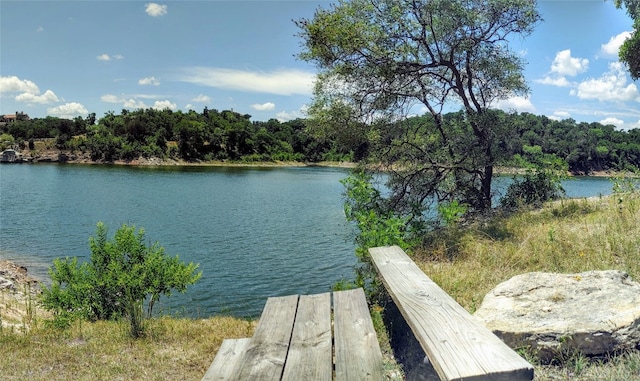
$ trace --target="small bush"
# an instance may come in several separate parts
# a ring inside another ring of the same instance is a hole
[[[555,175],[551,171],[541,170],[529,171],[520,178],[514,178],[513,182],[509,187],[505,195],[501,201],[501,206],[508,209],[517,209],[524,206],[540,207],[544,202],[560,198],[565,194],[565,192],[560,182],[561,178]]]
[[[151,316],[154,303],[163,295],[170,296],[173,290],[183,292],[200,278],[201,274],[196,272],[198,265],[191,263],[187,264],[180,262],[178,257],[170,257],[164,253],[164,249],[156,244],[146,246],[144,242],[144,230],[140,229],[137,233],[134,226],[122,225],[116,232],[112,241],[107,238],[107,228],[103,223],[98,223],[95,237],[90,238],[91,257],[89,262],[79,263],[76,258],[55,259],[53,267],[48,270],[52,280],[51,286],[43,289],[43,306],[54,312],[56,324],[64,326],[76,319],[102,320],[125,317],[129,319],[132,337],[138,337],[144,335],[143,316],[143,304],[147,301],[147,317]]]

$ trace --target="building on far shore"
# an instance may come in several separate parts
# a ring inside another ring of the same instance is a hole
[[[0,127],[3,127],[8,125],[16,121],[29,121],[30,119],[29,115],[23,112],[17,112],[17,110],[15,114],[11,114],[1,115],[0,118]]]

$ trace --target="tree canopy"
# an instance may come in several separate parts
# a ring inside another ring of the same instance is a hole
[[[635,80],[640,79],[640,0],[614,0],[616,7],[620,8],[624,5],[628,14],[634,21],[634,29],[631,34],[630,38],[626,39],[620,48],[619,53],[619,57],[621,62],[625,63],[631,76]]]
[[[509,49],[509,38],[529,35],[540,20],[534,0],[344,0],[328,9],[318,9],[312,18],[297,21],[304,44],[299,58],[316,64],[320,71],[310,112],[311,117],[337,130],[355,129],[361,134],[363,123],[369,126],[365,133],[367,140],[378,154],[376,160],[394,169],[389,183],[393,207],[406,212],[420,213],[424,200],[435,197],[441,201],[459,200],[477,210],[491,208],[491,183],[494,166],[499,158],[495,144],[504,126],[490,107],[496,100],[527,92],[528,88],[522,73],[525,63],[521,55]],[[398,122],[416,110],[426,110],[432,117],[428,123],[410,128]],[[451,118],[442,118],[443,111],[456,105],[464,111]],[[379,137],[388,136],[389,127],[395,129],[392,140],[384,141]],[[351,118],[335,118],[335,115],[344,115],[347,109]]]

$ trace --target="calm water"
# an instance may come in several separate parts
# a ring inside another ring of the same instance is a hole
[[[185,294],[179,294],[160,300],[159,311],[184,313],[189,316],[207,316],[218,313],[246,316],[258,316],[267,297],[297,293],[315,293],[328,291],[333,283],[343,278],[352,279],[354,261],[353,228],[345,221],[342,206],[343,187],[338,181],[348,175],[348,170],[328,168],[131,167],[41,164],[37,165],[0,165],[0,259],[10,259],[27,266],[31,274],[46,281],[48,268],[55,257],[74,256],[89,258],[88,238],[93,235],[97,221],[106,222],[112,233],[123,223],[144,227],[149,242],[158,242],[171,255],[179,255],[182,260],[199,263],[204,277]],[[578,178],[564,183],[569,197],[585,197],[610,194],[610,180],[598,178]]]
[[[47,278],[46,270],[56,256],[89,256],[88,238],[94,234],[96,223],[101,220],[109,226],[111,235],[123,223],[144,227],[147,239],[163,246],[169,255],[179,255],[182,260],[199,263],[204,276],[185,294],[176,294],[163,302],[164,311],[183,312],[191,316],[207,316],[220,312],[244,317],[258,315],[267,297],[287,294],[326,292],[338,279],[352,277],[354,259],[353,231],[345,220],[342,207],[342,186],[338,181],[349,173],[345,170],[326,168],[280,168],[276,169],[191,167],[185,168],[151,168],[44,164],[40,165],[0,165],[0,257],[24,263],[35,277]]]

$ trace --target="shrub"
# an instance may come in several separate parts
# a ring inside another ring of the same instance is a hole
[[[398,245],[406,250],[416,245],[418,241],[411,230],[408,218],[398,216],[384,207],[384,201],[379,192],[372,183],[372,177],[360,170],[355,170],[352,175],[340,181],[345,187],[345,199],[344,209],[347,220],[355,223],[358,229],[355,241],[357,245],[356,254],[359,262],[356,268],[356,279],[354,284],[350,285],[343,281],[333,287],[336,289],[350,288],[350,286],[363,287],[370,297],[379,292],[375,277],[375,271],[368,252],[370,247]]]
[[[191,263],[187,264],[180,262],[179,258],[166,255],[163,248],[156,243],[148,246],[144,242],[144,230],[140,229],[137,233],[134,226],[122,225],[116,232],[112,241],[107,238],[107,227],[102,223],[98,223],[95,237],[90,238],[91,257],[89,262],[79,263],[77,258],[56,259],[49,273],[52,279],[52,285],[43,289],[43,305],[53,312],[58,326],[77,318],[93,320],[115,319],[125,317],[129,319],[132,337],[138,337],[144,335],[143,316],[143,305],[147,301],[147,317],[151,316],[154,304],[163,295],[170,296],[173,290],[184,292],[187,286],[196,282],[202,274],[197,272],[198,265]]]
[[[565,194],[564,190],[560,181],[560,177],[556,175],[551,171],[543,170],[529,171],[520,178],[514,178],[513,182],[509,187],[505,195],[501,201],[501,206],[510,209],[515,209],[527,205],[536,207],[540,207],[544,202],[560,198]]]

